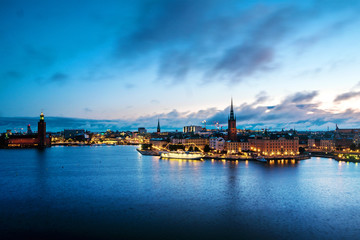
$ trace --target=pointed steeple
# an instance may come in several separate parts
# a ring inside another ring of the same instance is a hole
[[[235,117],[233,109],[233,98],[231,98],[231,104],[230,113],[229,120],[235,120]]]
[[[158,119],[157,132],[158,133],[160,133],[160,126],[159,117]]]

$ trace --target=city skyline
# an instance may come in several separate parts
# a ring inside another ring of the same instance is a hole
[[[128,130],[144,127],[155,129],[159,117],[163,129],[173,130],[180,129],[185,125],[199,125],[206,119],[209,127],[217,121],[226,128],[231,95],[233,98],[238,128],[260,129],[265,128],[295,128],[301,130],[319,130],[334,129],[336,123],[341,127],[360,127],[360,109],[356,104],[360,96],[359,61],[360,47],[356,44],[360,34],[356,28],[360,19],[357,13],[360,8],[359,1],[303,1],[297,4],[286,1],[247,1],[240,3],[236,1],[196,1],[171,1],[132,1],[80,2],[65,4],[60,1],[49,3],[41,1],[3,1],[1,11],[4,20],[0,24],[0,50],[6,58],[0,59],[0,103],[1,130],[18,127],[15,123],[20,122],[24,129],[31,116],[36,119],[42,110],[49,121],[49,130],[52,130],[51,121],[91,130],[111,129]]]

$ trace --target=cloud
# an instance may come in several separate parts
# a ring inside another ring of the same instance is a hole
[[[318,91],[314,91],[308,92],[304,91],[306,92],[298,92],[291,96],[287,97],[287,100],[292,102],[293,103],[297,103],[308,102],[312,100],[318,95]]]
[[[50,83],[51,82],[56,82],[61,83],[69,79],[69,76],[63,73],[59,72],[54,74],[49,78]]]
[[[334,100],[334,102],[338,103],[343,101],[358,97],[360,96],[360,91],[350,91],[352,92],[348,92],[338,95]]]
[[[16,71],[6,71],[3,75],[5,79],[17,80],[22,78],[22,74],[20,72]]]
[[[135,88],[135,84],[130,83],[126,83],[128,84],[125,84],[125,88],[130,89],[131,89]]]
[[[358,20],[358,15],[357,11],[355,11],[349,14],[351,15],[345,18],[346,19],[341,19],[324,26],[323,28],[317,31],[313,34],[305,37],[302,37],[296,40],[295,43],[298,47],[298,52],[302,53],[308,48],[324,39],[328,39],[339,34],[349,26]]]
[[[268,101],[269,97],[265,91],[263,91],[259,92],[256,96],[256,99],[253,104],[255,104],[253,105],[264,103],[267,99]]]
[[[309,129],[318,130],[324,130],[328,127],[335,127],[336,123],[343,128],[348,127],[358,127],[360,124],[360,112],[353,109],[347,109],[341,112],[335,113],[329,110],[323,110],[318,103],[311,102],[318,92],[313,91],[308,93],[300,92],[292,94],[283,99],[280,103],[269,106],[261,106],[250,103],[243,103],[239,105],[234,105],[238,128],[256,129],[263,128],[279,129],[286,128],[295,128],[299,130],[305,130]],[[165,131],[181,130],[183,126],[192,124],[195,125],[202,125],[202,121],[206,119],[208,128],[215,128],[215,122],[226,128],[228,116],[230,110],[227,106],[225,109],[210,108],[192,112],[187,111],[181,112],[174,109],[166,113],[144,115],[136,119],[101,120],[51,117],[46,117],[47,125],[49,131],[60,131],[67,128],[76,128],[85,129],[93,131],[105,131],[106,129],[119,130],[135,130],[139,127],[145,127],[150,131],[156,131],[157,120],[160,119],[161,128]],[[8,129],[25,128],[27,124],[36,125],[38,118],[6,118],[2,117],[0,120],[0,133]]]
[[[126,64],[140,62],[142,67],[146,59],[155,59],[158,64],[158,80],[174,83],[183,83],[193,73],[202,75],[204,82],[219,80],[231,83],[237,83],[271,70],[281,67],[281,62],[279,58],[280,46],[288,39],[296,35],[300,35],[297,41],[297,45],[302,46],[306,43],[310,46],[309,42],[319,42],[337,29],[351,25],[355,17],[354,13],[350,17],[338,16],[337,22],[325,23],[324,30],[316,36],[304,37],[300,34],[296,34],[309,24],[314,24],[315,19],[344,11],[359,6],[352,4],[327,4],[324,8],[320,1],[314,1],[307,5],[298,3],[286,3],[275,6],[270,4],[253,2],[246,7],[233,0],[218,1],[214,0],[200,0],[194,1],[186,0],[162,1],[144,2],[140,11],[137,24],[133,31],[125,37],[121,37],[116,51],[118,58],[126,60]]]
[[[149,102],[152,104],[159,104],[160,102],[160,101],[156,99],[153,99]]]
[[[85,112],[89,112],[88,113],[93,111],[93,110],[87,107],[83,109]]]

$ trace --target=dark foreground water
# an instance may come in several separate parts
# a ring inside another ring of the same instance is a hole
[[[159,160],[158,157],[142,156],[136,152],[134,146],[110,146],[108,147],[53,147],[42,152],[35,149],[15,150],[0,150],[0,239],[14,238],[47,239],[80,239],[84,238],[107,239],[265,239],[358,239],[360,235],[360,165],[353,163],[340,163],[331,159],[314,158],[296,163],[277,164],[272,165],[254,162]]]

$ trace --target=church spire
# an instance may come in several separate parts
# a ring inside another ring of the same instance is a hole
[[[231,102],[230,113],[229,120],[235,120],[235,117],[233,107],[233,98],[231,98]]]
[[[160,126],[159,117],[158,119],[157,132],[158,133],[160,133]]]

